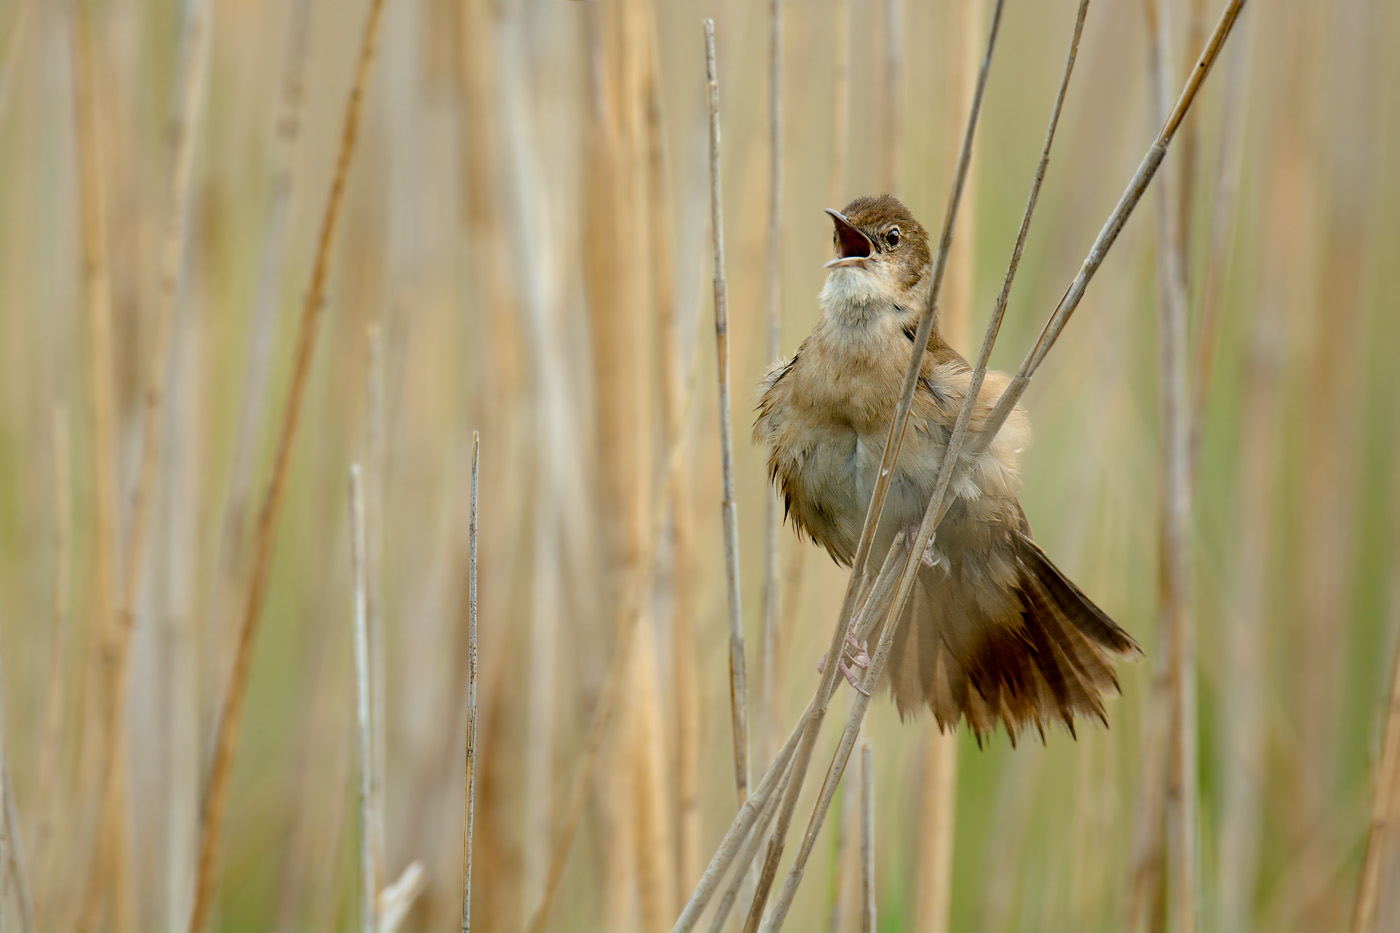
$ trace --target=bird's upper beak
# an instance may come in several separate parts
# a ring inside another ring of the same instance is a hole
[[[870,239],[860,230],[849,222],[841,212],[833,209],[825,210],[832,218],[837,236],[839,251],[839,255],[825,264],[829,268],[839,266],[857,264],[870,257],[873,251],[873,245]]]

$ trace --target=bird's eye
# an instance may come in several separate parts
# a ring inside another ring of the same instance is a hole
[[[898,227],[892,227],[884,236],[885,243],[888,248],[892,249],[898,246],[901,236],[900,231]]]

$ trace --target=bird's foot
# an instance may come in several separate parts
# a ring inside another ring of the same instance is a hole
[[[860,675],[856,673],[855,667],[863,671],[869,669],[870,659],[865,645],[856,639],[856,632],[861,617],[858,612],[847,630],[844,646],[837,663],[838,669],[849,683],[857,690],[868,695],[861,683]],[[824,654],[817,666],[818,674],[824,673],[828,656]]]
[[[920,563],[927,568],[934,568],[938,562],[938,556],[935,551],[933,535],[929,537],[921,556]],[[905,527],[904,534],[906,550],[911,550],[915,546],[920,528],[920,523],[915,523]]]

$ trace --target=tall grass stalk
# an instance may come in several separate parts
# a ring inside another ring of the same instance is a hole
[[[730,699],[735,781],[739,805],[748,797],[749,778],[748,750],[749,744],[746,661],[744,647],[739,573],[738,524],[733,471],[733,448],[729,383],[727,288],[725,276],[722,195],[721,191],[719,89],[716,63],[713,20],[705,20],[705,39],[710,135],[710,194],[713,255],[715,328],[717,353],[722,484],[722,512],[726,574],[728,586]]]

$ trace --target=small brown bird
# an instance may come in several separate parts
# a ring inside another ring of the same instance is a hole
[[[1112,660],[1141,653],[1133,640],[1057,569],[1035,543],[1018,499],[1021,483],[1019,455],[1030,432],[1025,412],[1017,408],[989,447],[978,456],[964,448],[949,508],[926,555],[890,655],[887,678],[901,716],[926,704],[945,730],[964,718],[979,740],[1000,722],[1014,741],[1021,729],[1061,721],[1074,733],[1074,715],[1092,715],[1106,723],[1103,694],[1118,687]],[[822,318],[792,358],[775,365],[765,380],[754,437],[768,447],[770,474],[798,532],[804,532],[844,565],[853,560],[928,289],[931,266],[928,234],[900,201],[886,195],[854,199],[842,212],[833,211],[835,252],[821,296]],[[911,542],[931,498],[950,434],[970,384],[971,366],[940,337],[936,322],[923,354],[910,420],[871,554],[884,554],[898,533]],[[988,371],[973,411],[970,432],[983,429],[1008,378]],[[868,663],[858,645],[855,663]],[[837,662],[855,683],[844,658]]]

